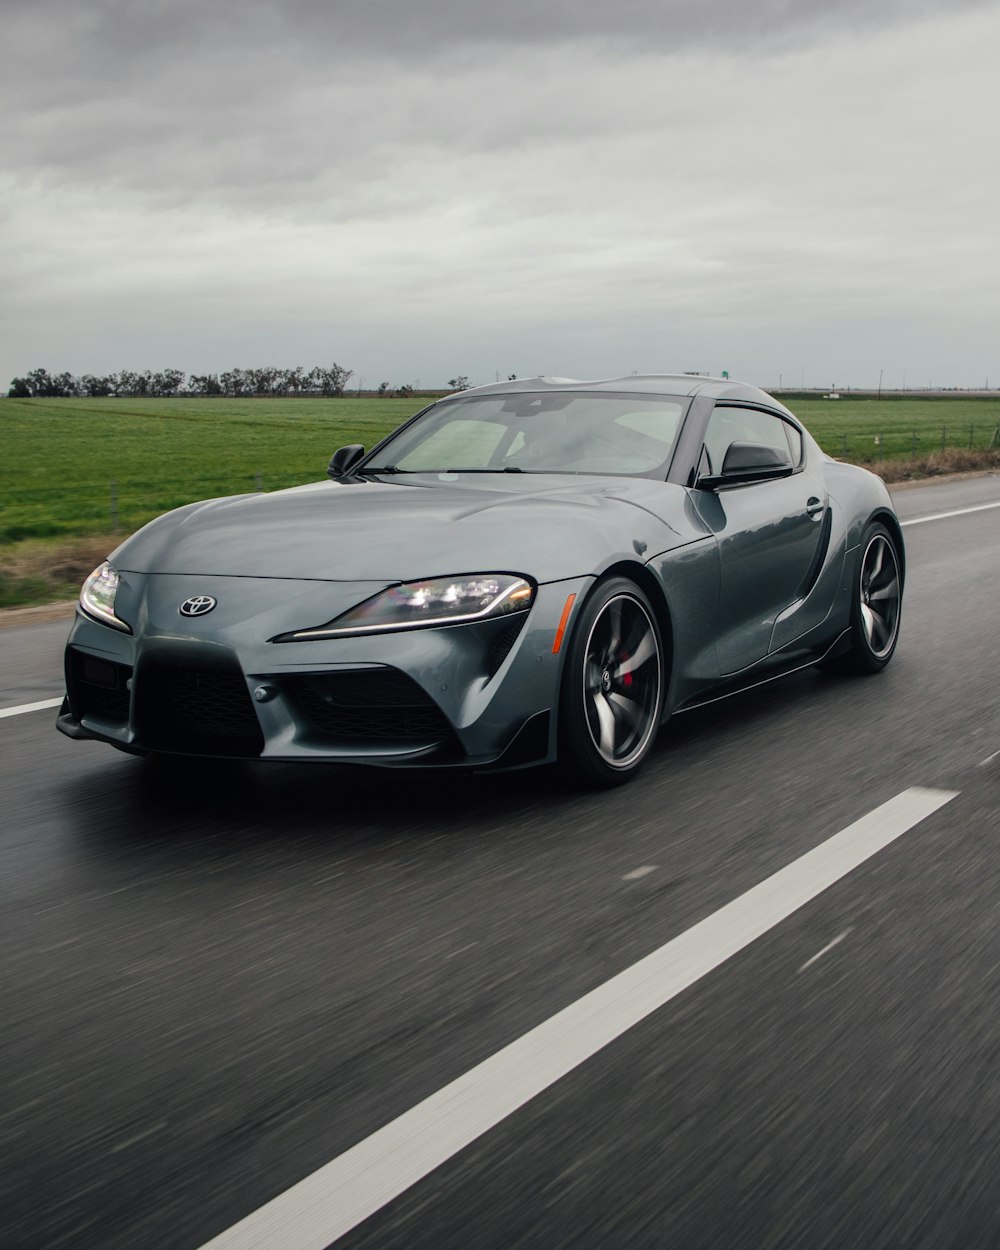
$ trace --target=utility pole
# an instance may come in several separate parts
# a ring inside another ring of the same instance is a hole
[[[881,395],[882,383],[884,370],[880,368],[879,382],[878,384],[877,399],[880,399]]]

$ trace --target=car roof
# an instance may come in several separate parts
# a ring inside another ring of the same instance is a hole
[[[590,381],[556,377],[540,377],[518,379],[479,387],[457,393],[463,395],[484,395],[506,393],[564,390],[683,396],[704,396],[714,399],[728,399],[760,404],[786,411],[783,405],[765,392],[752,385],[728,379],[686,374],[634,374],[623,377]]]

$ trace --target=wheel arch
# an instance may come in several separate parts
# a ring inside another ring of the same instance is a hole
[[[591,588],[591,592],[608,580],[615,577],[623,577],[634,582],[645,594],[654,612],[660,632],[664,650],[664,664],[667,678],[664,702],[664,710],[671,704],[669,698],[673,683],[674,661],[673,628],[670,610],[660,581],[647,566],[630,561],[622,561],[607,568]]]
[[[883,524],[892,536],[895,542],[899,560],[901,589],[905,586],[906,566],[906,560],[905,545],[900,524],[895,514],[890,509],[878,509],[870,516],[867,524],[878,523]]]

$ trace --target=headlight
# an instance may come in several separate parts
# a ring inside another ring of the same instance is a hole
[[[81,606],[86,613],[101,622],[123,631],[131,633],[131,627],[114,613],[114,608],[116,595],[119,585],[119,574],[108,562],[104,562],[88,577],[82,588],[80,599]]]
[[[464,623],[499,617],[528,610],[534,598],[534,587],[523,578],[510,574],[479,574],[401,584],[387,589],[327,624],[278,636],[274,641],[283,642],[373,634],[414,628]]]

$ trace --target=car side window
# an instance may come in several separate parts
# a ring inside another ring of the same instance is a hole
[[[797,466],[801,464],[803,457],[803,442],[801,432],[789,422],[781,422],[786,436],[793,465]]]
[[[802,456],[802,440],[799,431],[789,423],[769,413],[754,409],[734,407],[717,407],[711,415],[705,437],[705,446],[710,462],[710,472],[720,473],[727,448],[734,442],[752,443],[772,447],[791,457],[792,465],[800,465]]]

